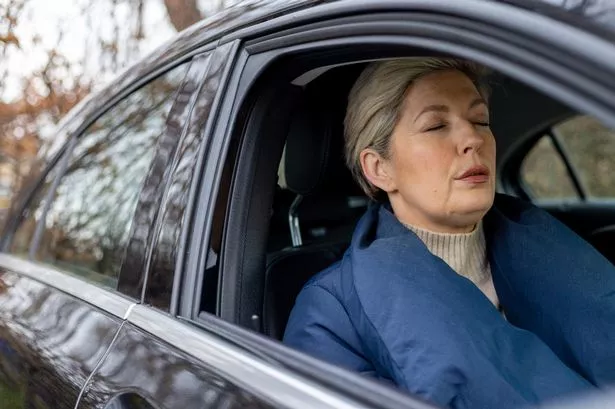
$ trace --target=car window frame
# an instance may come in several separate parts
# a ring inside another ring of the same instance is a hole
[[[585,201],[588,197],[587,190],[582,181],[579,173],[572,163],[571,158],[563,142],[559,133],[555,128],[557,124],[552,126],[549,130],[548,136],[551,138],[557,152],[564,163],[568,174],[576,191],[580,201]]]
[[[209,183],[199,179],[203,165],[203,156],[208,150],[211,143],[211,128],[215,123],[218,112],[220,99],[232,64],[235,47],[218,47],[214,42],[198,49],[193,58],[206,60],[206,68],[200,84],[194,95],[194,102],[179,144],[183,144],[188,133],[193,133],[192,137],[198,141],[196,160],[192,167],[194,175],[189,185],[187,198],[177,241],[177,256],[174,262],[173,275],[169,305],[162,309],[173,316],[177,314],[178,305],[185,297],[186,281],[190,282],[190,268],[185,265],[185,243],[196,229],[190,220],[195,210],[194,196],[200,183]],[[150,292],[150,276],[155,273],[153,263],[159,252],[159,234],[162,230],[166,219],[165,209],[170,198],[167,185],[161,203],[161,209],[154,223],[155,232],[147,260],[147,268],[142,301],[147,304],[147,298]],[[209,83],[213,74],[211,70],[219,59],[229,57],[227,61],[221,63],[223,70],[219,83],[215,88],[209,109],[201,111],[196,107],[202,99],[212,92],[207,87],[213,85]],[[175,166],[180,159],[181,154],[178,150],[170,166],[169,182],[173,179],[176,174]],[[184,296],[180,297],[181,288],[184,288]],[[193,287],[195,291],[200,291],[200,287]],[[182,276],[183,271],[187,271],[186,276]]]

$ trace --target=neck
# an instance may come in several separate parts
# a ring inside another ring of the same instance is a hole
[[[421,212],[395,202],[394,198],[389,197],[389,201],[394,214],[401,223],[405,225],[410,225],[428,231],[436,233],[453,234],[460,234],[472,232],[485,214],[481,211],[473,212],[466,215],[456,215],[445,217],[440,220],[431,218]]]
[[[400,222],[405,225],[409,225],[423,230],[441,234],[458,234],[469,233],[475,230],[478,222],[473,222],[469,224],[462,224],[456,225],[450,224],[436,223],[420,218],[412,217],[408,217],[408,215],[399,215],[394,209],[394,213]]]
[[[481,222],[478,223],[463,229],[447,229],[435,230],[425,227],[414,224],[407,223],[400,220],[400,222],[406,227],[416,232],[421,232],[424,234],[430,235],[449,236],[470,235],[475,233],[477,229]]]

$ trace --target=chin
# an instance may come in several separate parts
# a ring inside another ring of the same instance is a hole
[[[463,197],[458,201],[457,212],[460,214],[477,215],[480,219],[493,206],[495,193],[493,189],[485,189],[481,191],[464,192]]]

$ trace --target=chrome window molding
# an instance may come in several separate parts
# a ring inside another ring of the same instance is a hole
[[[136,301],[128,298],[120,294],[108,289],[83,280],[50,266],[39,263],[26,260],[4,253],[0,253],[0,268],[16,273],[57,289],[74,297],[95,306],[100,309],[120,319],[125,319]]]

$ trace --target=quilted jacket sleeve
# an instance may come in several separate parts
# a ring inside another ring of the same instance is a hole
[[[289,346],[330,363],[370,376],[380,377],[363,353],[360,340],[342,304],[328,289],[316,284],[307,285],[300,293],[290,316],[286,329],[283,342]]]

